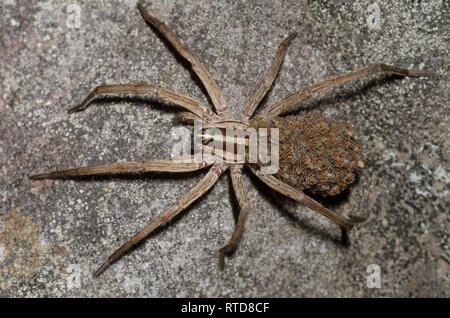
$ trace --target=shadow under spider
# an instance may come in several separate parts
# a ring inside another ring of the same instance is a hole
[[[175,173],[159,171],[139,172],[126,172],[110,174],[87,175],[81,176],[74,176],[52,177],[52,179],[80,181],[81,182],[95,181],[104,182],[110,181],[118,179],[126,181],[145,180],[145,181],[152,180],[179,180],[186,179],[205,174],[205,170],[195,170],[197,171],[192,171],[180,173]]]
[[[253,185],[263,197],[267,199],[271,205],[288,217],[289,220],[298,225],[309,234],[317,236],[324,240],[330,241],[340,248],[348,248],[350,245],[347,232],[341,228],[341,236],[338,238],[334,236],[328,231],[324,231],[311,224],[308,224],[293,212],[288,209],[281,201],[284,200],[291,202],[297,202],[287,197],[278,195],[275,191],[269,188],[265,185],[254,175],[250,173],[250,179]],[[324,198],[320,196],[314,196],[324,203],[324,206],[335,205],[339,205],[346,201],[349,193],[348,189],[341,195],[337,196],[333,199],[332,197],[328,198],[328,202],[323,200]]]
[[[328,208],[336,208],[340,206],[345,202],[348,201],[348,198],[350,194],[350,189],[357,186],[360,182],[360,178],[358,173],[353,174],[355,177],[354,182],[348,187],[343,191],[336,195],[332,196],[323,196],[310,192],[306,190],[303,192],[309,196],[320,202],[325,206]]]
[[[95,98],[93,102],[97,106],[101,106],[106,105],[113,110],[113,104],[119,104],[125,102],[129,103],[134,104],[139,107],[144,107],[151,106],[152,110],[162,111],[167,113],[171,113],[175,114],[179,113],[182,108],[174,104],[168,102],[166,103],[162,102],[158,99],[151,96],[143,97],[125,95],[123,96],[103,96]],[[95,110],[92,112],[100,112],[100,110]],[[148,105],[142,105],[146,103]]]

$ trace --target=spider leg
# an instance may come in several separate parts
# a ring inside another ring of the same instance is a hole
[[[405,69],[380,63],[378,63],[334,78],[326,80],[302,90],[284,99],[278,103],[272,106],[263,113],[262,117],[267,117],[272,118],[277,116],[292,107],[309,98],[315,94],[323,90],[362,76],[378,73],[383,73],[394,74],[402,76],[434,76],[434,72],[412,69]]]
[[[212,121],[203,123],[203,127],[204,129],[211,128],[226,128],[241,129],[245,130],[245,129],[249,128],[248,122],[243,121],[234,119],[223,119],[223,118],[216,121]]]
[[[206,162],[196,163],[192,161],[180,162],[176,162],[168,160],[149,160],[141,162],[119,162],[110,164],[77,168],[73,169],[51,172],[30,176],[30,179],[35,180],[54,178],[59,178],[69,176],[79,176],[112,173],[135,172],[154,171],[177,172],[186,172],[198,170],[208,165]]]
[[[225,254],[231,253],[235,250],[240,238],[244,228],[248,213],[249,205],[248,198],[245,191],[242,179],[242,169],[243,165],[233,165],[230,170],[231,174],[232,182],[234,191],[238,200],[240,208],[240,212],[239,216],[238,221],[231,239],[226,245],[219,250],[219,265],[222,270],[224,268],[225,260]]]
[[[271,175],[263,174],[252,167],[250,167],[251,169],[256,175],[260,179],[271,188],[278,192],[295,200],[305,205],[315,211],[325,216],[347,230],[350,230],[353,226],[353,222],[347,219],[340,216],[328,209],[323,206],[318,202],[308,196],[285,183],[277,179]]]
[[[111,255],[109,257],[106,262],[101,265],[98,270],[94,273],[94,277],[98,277],[104,270],[124,254],[131,248],[141,241],[156,229],[170,221],[174,217],[186,208],[193,202],[206,192],[213,186],[220,176],[228,167],[227,165],[215,164],[203,178],[200,182],[178,200],[176,204],[159,215],[151,222],[118,249]]]
[[[212,77],[208,72],[196,55],[182,44],[180,40],[176,36],[166,25],[154,17],[150,15],[142,5],[138,2],[137,6],[145,20],[158,29],[173,46],[181,56],[182,56],[189,62],[190,62],[194,71],[200,79],[207,91],[219,115],[226,113],[227,109],[225,100],[217,85]]]
[[[199,102],[191,98],[163,88],[149,84],[117,84],[115,85],[106,85],[98,86],[93,90],[89,94],[82,103],[69,109],[68,112],[71,113],[77,111],[84,110],[94,98],[101,94],[110,93],[128,93],[143,94],[150,93],[160,98],[165,101],[173,103],[186,109],[198,116],[207,120],[208,119],[213,118],[218,119],[217,115]]]
[[[264,97],[272,85],[278,72],[286,53],[287,48],[290,43],[297,35],[296,33],[292,33],[280,44],[274,60],[270,68],[261,80],[245,106],[242,112],[242,114],[245,119],[249,119],[252,115],[261,101]]]
[[[182,122],[183,121],[196,121],[196,120],[201,122],[202,120],[201,118],[194,114],[189,112],[178,112],[175,118],[175,122],[178,123]]]

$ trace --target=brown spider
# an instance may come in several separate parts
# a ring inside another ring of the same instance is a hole
[[[30,176],[33,180],[62,177],[138,171],[188,172],[211,166],[208,172],[199,183],[178,200],[176,204],[162,213],[113,253],[107,260],[94,274],[95,278],[132,247],[141,241],[156,229],[168,222],[211,188],[223,172],[230,168],[233,187],[240,207],[238,221],[231,239],[219,252],[219,259],[222,268],[224,260],[224,255],[234,251],[242,233],[249,209],[249,203],[242,179],[242,166],[247,165],[255,175],[271,188],[305,205],[335,222],[340,226],[344,233],[352,228],[357,219],[348,219],[338,215],[326,208],[303,192],[303,189],[326,196],[338,194],[354,181],[354,171],[362,166],[362,145],[353,138],[350,125],[342,122],[336,122],[318,115],[306,114],[300,117],[291,116],[277,117],[282,113],[323,90],[359,77],[379,72],[384,72],[404,76],[432,76],[431,72],[419,70],[409,70],[383,64],[375,64],[322,82],[302,90],[290,96],[270,107],[254,120],[249,119],[272,85],[286,53],[287,47],[296,34],[291,34],[279,45],[274,61],[255,89],[239,118],[231,118],[228,112],[225,100],[214,80],[197,57],[188,48],[184,47],[172,31],[164,24],[149,14],[140,3],[138,7],[144,19],[158,29],[180,54],[188,61],[208,92],[216,111],[214,112],[197,101],[166,89],[149,84],[125,84],[97,86],[81,104],[69,109],[69,113],[85,109],[96,96],[106,93],[128,93],[143,94],[150,93],[164,100],[185,108],[188,112],[179,112],[179,118],[201,122],[203,129],[212,128],[220,129],[279,128],[280,157],[279,170],[272,174],[261,173],[262,162],[250,162],[247,147],[244,161],[224,161],[224,153],[212,152],[214,160],[197,162],[177,162],[170,160],[150,160],[142,162],[119,162],[105,165],[84,167]],[[231,144],[233,149],[239,145],[235,138],[220,141]]]

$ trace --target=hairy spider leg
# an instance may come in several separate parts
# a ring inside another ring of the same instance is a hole
[[[225,100],[217,85],[212,77],[195,54],[181,43],[181,42],[171,30],[163,23],[154,17],[150,15],[142,5],[138,2],[137,6],[145,20],[158,29],[161,33],[172,45],[180,55],[184,57],[187,61],[191,63],[192,68],[199,78],[206,89],[213,103],[218,114],[221,115],[227,113],[227,108]]]
[[[259,104],[271,87],[277,75],[284,58],[286,54],[287,48],[291,42],[297,35],[297,33],[291,33],[279,46],[275,58],[271,66],[265,75],[261,79],[253,93],[244,107],[242,113],[243,118],[248,119],[251,117]]]
[[[209,165],[205,162],[195,163],[191,161],[183,162],[176,162],[168,160],[148,160],[141,162],[119,162],[103,165],[83,167],[65,170],[56,171],[40,174],[30,176],[29,178],[33,180],[37,180],[53,178],[60,178],[70,176],[80,176],[113,173],[140,172],[152,171],[175,172],[188,172],[198,170]]]
[[[231,238],[227,244],[219,250],[219,267],[223,270],[225,263],[225,254],[233,252],[236,248],[241,236],[246,222],[249,209],[249,203],[247,195],[244,186],[242,178],[242,171],[243,165],[239,164],[240,165],[232,165],[230,169],[232,181],[233,188],[240,207],[240,211],[237,223],[233,234]]]
[[[102,272],[131,248],[141,241],[156,229],[164,225],[177,215],[210,189],[215,184],[219,177],[228,167],[228,165],[220,164],[215,164],[208,172],[199,183],[198,183],[189,191],[178,200],[175,205],[160,214],[150,223],[137,233],[112,254],[108,257],[107,261],[100,266],[94,273],[94,277],[98,277]]]
[[[281,181],[277,179],[271,175],[263,174],[259,171],[254,168],[255,167],[250,167],[257,177],[263,181],[267,185],[271,188],[280,193],[305,205],[315,211],[325,216],[346,229],[347,230],[351,230],[353,226],[353,222],[340,216],[328,209],[323,206],[319,203],[302,192]]]
[[[286,98],[264,111],[261,117],[272,118],[279,115],[290,108],[295,106],[301,102],[307,100],[315,94],[321,91],[356,78],[376,73],[385,73],[406,76],[435,76],[436,74],[430,71],[411,69],[405,69],[380,63],[378,63],[337,77],[323,81],[319,83],[304,89]]]
[[[173,103],[186,109],[197,116],[205,120],[214,119],[218,119],[217,115],[211,110],[203,105],[199,102],[191,98],[157,86],[149,84],[116,84],[112,85],[103,85],[97,87],[89,93],[82,103],[69,109],[68,112],[72,113],[76,111],[84,110],[90,104],[93,99],[99,95],[107,93],[124,93],[145,94],[150,93],[160,98],[165,101]]]

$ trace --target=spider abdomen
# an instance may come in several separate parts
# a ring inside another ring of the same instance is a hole
[[[323,117],[318,114],[308,112],[298,116],[277,117],[269,119],[258,118],[250,122],[256,128],[279,128],[279,169],[275,176],[290,185],[301,190],[305,190],[325,196],[335,195],[341,192],[354,182],[356,169],[363,167],[362,152],[362,144],[353,137],[354,131],[348,123],[336,121]]]

